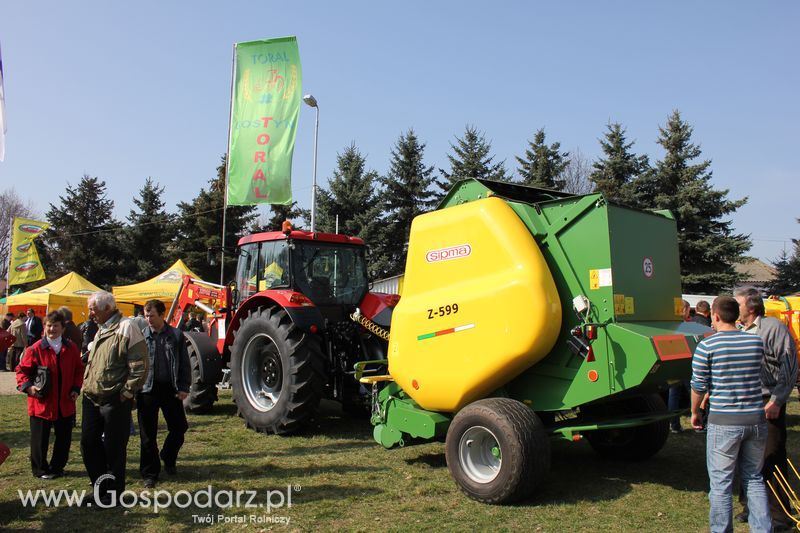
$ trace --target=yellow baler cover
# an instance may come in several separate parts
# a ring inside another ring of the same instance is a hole
[[[492,197],[420,215],[412,223],[402,298],[393,312],[389,345],[389,374],[425,410],[455,412],[466,404],[486,396],[546,356],[554,345],[561,327],[561,305],[556,287],[547,265],[533,237],[514,211],[501,199]]]
[[[796,296],[791,296],[787,297],[771,297],[764,300],[765,308],[765,315],[777,318],[785,323],[788,327],[795,341],[798,351],[798,359],[800,362],[800,297]],[[800,382],[800,375],[798,378]]]

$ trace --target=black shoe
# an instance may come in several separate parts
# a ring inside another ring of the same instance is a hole
[[[62,471],[54,471],[38,476],[42,479],[49,480],[53,480],[64,476],[64,472]]]
[[[749,516],[747,511],[743,511],[734,517],[737,522],[742,523],[747,523],[748,521]]]
[[[671,427],[670,430],[671,433],[676,434],[682,433],[682,428],[677,428]]]
[[[153,478],[146,478],[143,484],[145,489],[152,489],[156,487],[157,480]]]
[[[169,475],[173,476],[177,474],[177,470],[175,465],[165,465],[164,468],[165,473]]]
[[[38,477],[41,479],[48,480],[52,480],[56,478],[57,477],[55,474],[51,473],[47,473],[40,476]]]

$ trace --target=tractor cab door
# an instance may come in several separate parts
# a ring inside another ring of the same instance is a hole
[[[240,303],[258,292],[270,289],[289,288],[289,266],[288,247],[285,240],[245,244],[240,247],[235,281],[240,293]]]

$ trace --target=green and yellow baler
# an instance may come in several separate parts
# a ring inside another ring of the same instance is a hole
[[[710,329],[683,320],[676,224],[670,213],[641,211],[609,203],[601,194],[575,195],[511,184],[472,179],[458,182],[435,211],[416,217],[411,228],[403,293],[391,319],[387,375],[360,378],[373,388],[374,439],[387,448],[405,445],[413,440],[445,438],[447,464],[457,484],[470,497],[488,503],[510,502],[528,496],[550,469],[550,438],[586,439],[598,453],[623,458],[647,458],[662,448],[668,436],[668,413],[659,393],[667,384],[689,379],[692,351]],[[359,376],[365,364],[356,365]]]

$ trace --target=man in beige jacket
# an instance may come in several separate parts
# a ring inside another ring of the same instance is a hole
[[[22,354],[27,346],[27,338],[28,334],[25,322],[26,317],[24,313],[19,313],[16,319],[11,324],[9,331],[16,339],[13,345],[8,350],[8,363],[11,365],[10,370],[14,372],[21,359]]]
[[[148,349],[141,330],[133,325],[130,319],[123,318],[111,293],[100,291],[91,296],[88,303],[90,313],[95,316],[99,329],[91,345],[83,383],[81,450],[85,466],[94,487],[93,492],[97,506],[110,507],[118,504],[120,496],[125,489],[126,449],[130,433],[131,413],[134,395],[141,389],[147,377],[149,364]]]

